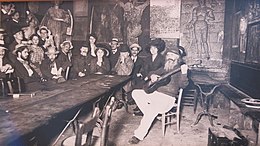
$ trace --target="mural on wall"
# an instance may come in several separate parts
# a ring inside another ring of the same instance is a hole
[[[163,0],[165,1],[157,0],[151,0],[150,9],[150,21],[151,19],[150,26],[150,34],[151,38],[179,38],[180,36],[180,16],[181,0]]]
[[[123,20],[122,22],[123,13],[120,7],[114,2],[103,2],[99,3],[95,1],[89,4],[91,4],[90,13],[90,20],[89,33],[93,33],[97,35],[98,36],[97,41],[100,42],[110,42],[113,37],[117,38],[121,41],[123,41],[123,29],[122,31]]]
[[[99,36],[98,41],[103,42],[110,42],[113,37],[117,38],[121,41],[130,45],[130,44],[137,43],[139,38],[142,33],[142,28],[141,21],[143,16],[143,12],[150,3],[150,1],[148,0],[111,0],[109,1],[100,2],[96,1],[92,1],[91,16],[91,23],[90,28],[91,32],[96,33],[97,36]],[[93,15],[92,13],[93,10]]]
[[[246,36],[249,41],[247,41],[246,48],[246,56],[245,60],[246,62],[255,63],[259,64],[260,62],[260,22],[260,1],[258,0],[252,0],[248,2],[248,9],[247,9],[245,14],[242,18],[244,17],[247,21],[247,25],[244,27],[247,27],[248,30]]]
[[[195,45],[197,56],[198,58],[202,60],[202,57],[206,57],[206,59],[210,59],[209,49],[210,49],[208,42],[208,22],[210,21],[214,21],[215,19],[214,13],[212,8],[206,6],[206,0],[198,0],[198,4],[200,4],[194,8],[193,8],[192,12],[192,16],[191,20],[187,25],[187,29],[192,29],[195,39]]]
[[[224,30],[224,0],[186,0],[182,1],[181,22],[181,32],[180,45],[184,47],[188,53],[186,58],[188,62],[190,61],[199,60],[202,62],[202,66],[207,67],[217,67],[222,65],[222,58]]]
[[[124,26],[124,30],[128,46],[134,43],[138,43],[138,38],[141,34],[142,33],[141,26],[141,21],[143,12],[146,7],[150,4],[150,0],[146,0],[146,1],[140,4],[137,0],[129,0],[125,3],[119,1],[116,3],[120,5],[119,6],[123,8],[124,12],[123,16]]]

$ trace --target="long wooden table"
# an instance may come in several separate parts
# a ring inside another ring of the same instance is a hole
[[[9,145],[29,145],[37,143],[37,145],[48,145],[51,139],[58,134],[67,123],[66,122],[73,118],[77,111],[83,107],[88,109],[90,111],[94,102],[101,99],[105,99],[115,91],[120,89],[130,78],[126,76],[96,75],[94,75],[78,80],[72,80],[61,84],[57,84],[55,87],[51,87],[50,91],[45,91],[37,92],[35,96],[32,97],[22,96],[18,99],[8,98],[10,99],[0,99],[0,146]]]

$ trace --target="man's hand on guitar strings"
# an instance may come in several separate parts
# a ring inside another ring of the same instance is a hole
[[[161,77],[159,75],[153,74],[149,77],[151,78],[151,82],[155,82]]]

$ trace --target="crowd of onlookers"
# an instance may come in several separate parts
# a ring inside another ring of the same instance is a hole
[[[136,43],[132,44],[125,44],[115,37],[111,38],[110,42],[106,44],[97,42],[98,36],[93,33],[88,35],[87,39],[80,48],[75,48],[70,37],[63,37],[59,36],[59,32],[53,28],[48,28],[48,25],[40,25],[38,20],[32,13],[28,12],[26,18],[20,19],[19,11],[16,11],[14,5],[9,2],[4,2],[0,4],[2,8],[1,13],[0,44],[0,78],[7,80],[10,76],[17,77],[23,81],[26,91],[44,90],[46,86],[65,82],[68,80],[83,78],[92,74],[121,75],[130,76],[131,80],[123,87],[123,92],[128,100],[128,104],[136,103],[135,115],[144,115],[139,127],[135,132],[134,136],[129,141],[130,144],[135,144],[144,139],[155,117],[161,112],[170,110],[175,101],[176,96],[179,88],[184,88],[188,84],[187,73],[187,66],[185,72],[182,66],[182,72],[173,75],[169,75],[171,78],[170,82],[150,93],[146,93],[142,86],[148,82],[156,82],[163,75],[177,68],[179,68],[184,64],[182,57],[186,55],[184,48],[180,46],[165,51],[165,41],[159,38],[152,39],[145,49]],[[56,5],[48,10],[48,14],[58,23],[63,22],[67,24],[68,20],[55,17],[52,17],[52,12],[64,12]],[[138,55],[144,49],[149,55],[144,58]],[[73,54],[72,49],[80,49],[79,54]],[[51,22],[54,27],[55,22]],[[120,99],[121,97],[115,96]]]
[[[132,76],[133,80],[123,87],[126,92],[132,91],[132,88],[141,88],[141,84],[146,77],[149,71],[158,69],[160,67],[164,64],[164,57],[160,53],[165,49],[165,42],[160,39],[156,39],[151,42],[147,50],[152,55],[144,60],[138,56],[139,52],[143,50],[139,44],[124,44],[117,38],[111,38],[111,42],[106,44],[97,42],[98,37],[94,34],[89,34],[88,38],[83,45],[78,48],[74,48],[71,39],[65,39],[58,44],[57,45],[53,32],[45,25],[41,25],[38,19],[33,14],[28,11],[26,13],[26,18],[20,18],[20,11],[16,11],[14,4],[9,2],[1,2],[1,18],[0,41],[1,58],[0,62],[1,72],[1,78],[11,75],[10,74],[23,80],[25,88],[28,91],[38,90],[44,88],[44,84],[51,83],[51,84],[62,83],[69,79],[77,79],[92,74],[105,74],[128,75]],[[79,49],[80,54],[73,54],[71,49]]]

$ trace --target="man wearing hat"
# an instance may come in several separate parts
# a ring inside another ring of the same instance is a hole
[[[140,45],[139,47],[139,44],[132,44],[130,47],[130,56],[134,63],[134,64],[131,74],[132,79],[131,82],[131,90],[139,88],[139,89],[142,88],[143,84],[142,85],[143,81],[142,76],[143,76],[142,74],[144,62],[143,59],[138,56],[138,55],[142,49]],[[130,94],[128,96],[128,104],[134,104],[134,102]],[[137,106],[135,109],[136,110],[138,110]]]
[[[111,52],[109,57],[111,69],[112,69],[112,71],[115,66],[118,60],[120,54],[119,47],[120,46],[118,42],[119,40],[116,38],[112,38],[111,42],[109,43],[111,51],[110,49],[110,53]]]
[[[6,74],[11,73],[13,73],[14,70],[12,66],[11,67],[11,62],[9,61],[5,55],[5,51],[8,49],[4,46],[2,45],[0,45],[0,78],[5,78],[6,76]]]
[[[56,59],[59,53],[59,51],[57,51],[55,46],[50,46],[47,48],[47,52],[44,53],[49,57],[42,61],[40,67],[42,74],[43,78],[50,82],[53,81],[59,83],[64,82],[65,80],[63,76],[61,75],[62,71],[61,65],[60,63],[56,61]]]
[[[58,61],[61,65],[62,71],[62,76],[66,79],[68,79],[69,75],[69,71],[71,66],[72,66],[72,55],[71,50],[73,47],[72,43],[70,42],[72,41],[65,41],[60,45],[61,51],[57,58],[57,63]]]
[[[122,44],[120,48],[120,54],[116,64],[114,70],[115,71],[117,75],[130,75],[132,71],[134,65],[132,60],[129,55],[129,46],[128,48],[127,44]]]
[[[167,73],[172,72],[181,67],[181,71],[169,76],[171,79],[169,83],[164,86],[157,88],[157,90],[149,94],[142,89],[136,89],[132,91],[132,96],[135,101],[137,105],[144,115],[142,119],[138,128],[134,131],[134,135],[129,141],[130,144],[136,144],[140,141],[144,139],[148,132],[152,123],[156,117],[159,113],[163,113],[168,111],[172,108],[175,103],[179,88],[184,88],[188,85],[187,70],[187,65],[181,65],[180,60],[180,56],[179,51],[177,47],[167,52],[165,59],[165,64],[160,68],[156,70],[149,73],[148,76],[151,83],[157,82],[159,78],[163,75]]]
[[[130,56],[134,63],[134,66],[131,74],[132,78],[132,84],[133,88],[138,88],[137,85],[141,82],[142,82],[141,76],[142,77],[143,75],[142,74],[144,62],[143,59],[138,56],[138,55],[142,49],[140,45],[139,47],[139,44],[132,44],[130,47],[131,56]]]
[[[115,66],[113,69],[114,72],[118,75],[127,75],[129,76],[131,74],[134,64],[132,60],[129,55],[129,48],[127,44],[122,44],[120,47],[120,52],[119,57]],[[122,88],[124,89],[123,92],[127,95],[131,90],[131,81],[130,81]],[[120,102],[122,98],[121,91],[119,94],[119,91],[116,95],[116,97]],[[122,107],[124,105],[119,102],[117,105],[117,107],[118,109]]]
[[[16,54],[17,58],[15,59],[13,64],[15,69],[15,75],[23,80],[25,84],[25,90],[28,91],[32,91],[41,90],[45,87],[43,86],[45,85],[41,84],[42,79],[32,67],[30,67],[28,60],[29,54],[29,50],[27,46],[23,44],[18,44],[20,45],[17,45],[14,53]]]

